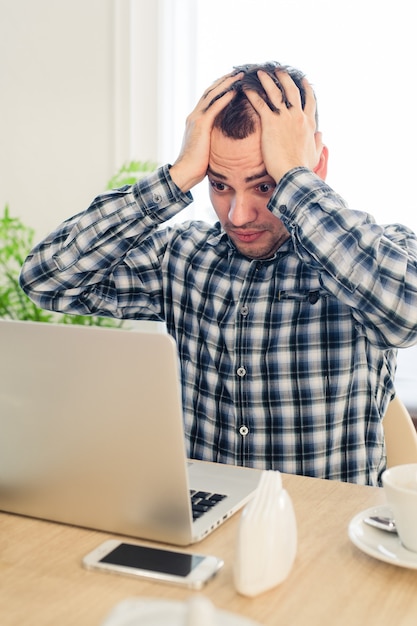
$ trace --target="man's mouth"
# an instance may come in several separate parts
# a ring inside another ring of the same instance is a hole
[[[235,230],[230,233],[238,240],[243,243],[251,243],[257,240],[262,236],[264,232],[263,230],[257,231],[237,231]]]

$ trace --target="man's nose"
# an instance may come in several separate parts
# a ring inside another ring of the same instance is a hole
[[[252,222],[256,219],[256,210],[248,201],[243,195],[237,194],[232,199],[230,207],[228,216],[229,220],[234,226],[239,227]]]

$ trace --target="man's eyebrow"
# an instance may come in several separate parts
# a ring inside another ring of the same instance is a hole
[[[255,174],[246,178],[245,177],[245,182],[251,182],[270,175],[268,173],[266,170],[263,170],[262,172]]]
[[[215,171],[209,167],[207,169],[207,175],[210,175],[216,178],[218,178],[222,180],[227,180],[227,177],[224,175]]]
[[[245,182],[249,183],[257,180],[269,175],[265,168],[262,172],[254,174],[250,176],[245,178]],[[209,167],[208,166],[207,173],[207,174],[212,176],[221,180],[227,181],[227,176],[224,175],[215,171]]]

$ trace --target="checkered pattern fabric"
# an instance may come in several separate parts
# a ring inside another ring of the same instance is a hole
[[[270,261],[249,260],[238,253],[219,226],[196,221],[162,226],[192,201],[191,193],[183,194],[171,180],[167,165],[132,186],[102,194],[87,211],[69,220],[33,250],[22,269],[21,284],[30,297],[43,308],[72,313],[113,316],[118,318],[163,320],[177,342],[181,365],[186,437],[189,457],[366,484],[378,484],[386,464],[381,419],[394,392],[396,349],[417,342],[417,238],[403,225],[378,226],[369,214],[350,210],[330,187],[305,168],[295,168],[279,182],[268,208],[283,220],[291,235]]]

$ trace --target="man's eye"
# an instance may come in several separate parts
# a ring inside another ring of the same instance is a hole
[[[227,187],[224,183],[210,180],[210,183],[213,188],[217,191],[224,191]]]
[[[258,188],[261,193],[268,193],[276,186],[269,183],[263,183],[259,185]]]

